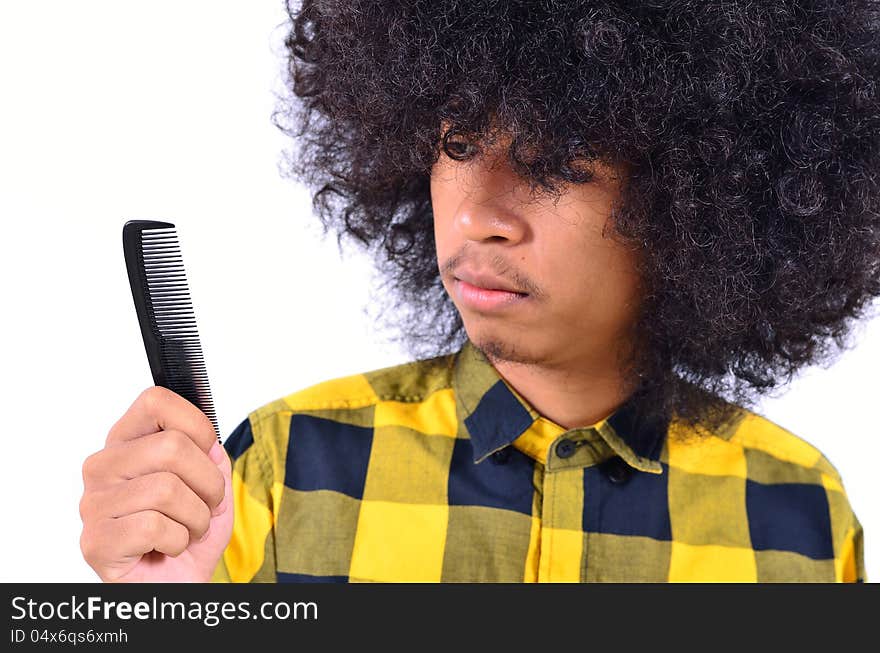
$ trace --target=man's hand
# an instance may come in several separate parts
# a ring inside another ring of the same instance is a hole
[[[163,387],[154,386],[145,390],[110,430],[103,449],[89,456],[83,465],[84,492],[79,506],[83,527],[80,544],[84,558],[104,582],[207,582],[231,537],[234,513],[231,492],[231,463],[223,447],[218,443],[212,422],[202,411],[181,396]]]

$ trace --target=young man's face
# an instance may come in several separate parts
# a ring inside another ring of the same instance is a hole
[[[461,314],[469,339],[492,358],[503,361],[558,367],[606,362],[611,355],[626,351],[629,330],[638,309],[639,281],[636,271],[637,253],[611,236],[611,224],[602,235],[621,184],[617,170],[593,163],[594,179],[591,183],[570,185],[556,205],[550,196],[530,196],[528,184],[515,174],[504,158],[509,138],[500,138],[483,158],[457,162],[442,152],[430,175],[437,257],[443,284]]]

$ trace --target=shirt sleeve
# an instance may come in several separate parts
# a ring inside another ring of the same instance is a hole
[[[841,582],[862,583],[867,582],[867,577],[864,560],[863,528],[854,513],[851,514],[852,521],[841,549]]]
[[[273,479],[271,465],[258,437],[255,442],[253,425],[249,416],[236,427],[223,444],[232,462],[232,491],[234,506],[234,523],[231,538],[214,571],[211,582],[276,582],[275,534],[274,529],[274,506],[272,496]]]

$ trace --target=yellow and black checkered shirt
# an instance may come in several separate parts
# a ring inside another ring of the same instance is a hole
[[[223,443],[233,460],[234,531],[212,580],[239,582],[466,582],[865,581],[862,529],[851,508],[837,472],[817,449],[766,419],[744,410],[736,427],[708,437],[685,439],[682,426],[674,421],[663,427],[636,422],[627,404],[597,425],[567,430],[538,414],[499,374],[469,341],[457,353],[324,382],[263,406],[250,414]]]

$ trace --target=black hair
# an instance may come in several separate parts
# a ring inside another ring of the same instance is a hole
[[[601,160],[625,165],[629,173],[611,220],[615,233],[644,249],[640,270],[647,291],[636,328],[641,346],[630,371],[655,411],[698,422],[729,402],[745,406],[789,380],[805,365],[827,362],[846,345],[854,321],[867,315],[880,291],[880,23],[877,2],[867,0],[762,2],[661,0],[640,3],[570,0],[307,0],[285,3],[290,22],[286,40],[287,94],[275,111],[274,122],[298,144],[286,161],[285,173],[309,186],[324,229],[373,253],[401,341],[416,358],[453,351],[466,338],[461,318],[440,282],[434,245],[429,173],[449,133],[464,134],[478,143],[499,126],[512,135],[509,162],[537,190],[556,194],[563,184],[591,181],[577,161]]]

